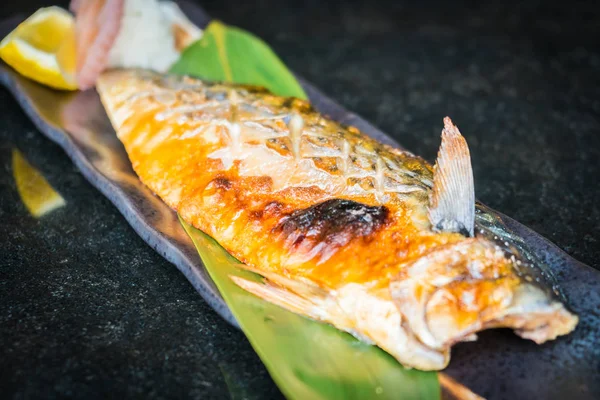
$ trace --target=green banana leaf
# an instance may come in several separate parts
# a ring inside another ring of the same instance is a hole
[[[267,368],[272,377],[287,398],[296,399],[440,399],[440,392],[437,374],[405,369],[393,358],[379,348],[361,342],[350,335],[342,332],[327,324],[320,323],[295,314],[263,300],[241,289],[229,277],[233,275],[257,282],[261,281],[259,275],[238,268],[239,261],[230,255],[213,239],[179,219],[193,241],[208,272],[255,350]]]
[[[293,75],[267,44],[257,37],[238,28],[228,26],[218,21],[210,23],[200,39],[185,49],[181,57],[171,68],[172,73],[194,75],[208,80],[241,83],[262,86],[274,93],[283,96],[289,96],[306,99],[306,95],[302,88]]]
[[[436,373],[405,369],[393,358],[379,348],[361,342],[353,337],[330,326],[295,314],[265,301],[241,289],[229,277],[233,275],[260,282],[261,277],[238,267],[239,262],[209,236],[179,219],[193,241],[206,268],[245,334],[278,386],[288,399],[440,399],[440,387]],[[263,41],[237,28],[229,27],[219,22],[212,22],[201,39],[186,50],[171,72],[198,76],[208,79],[266,86],[275,94],[305,98],[305,93],[286,67]]]

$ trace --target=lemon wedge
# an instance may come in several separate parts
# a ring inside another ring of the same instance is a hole
[[[38,218],[56,209],[65,205],[66,203],[62,196],[54,190],[41,173],[31,166],[18,150],[13,149],[12,156],[12,162],[13,174],[20,197],[25,206],[34,217]]]
[[[76,90],[77,86],[75,81],[76,55],[74,19],[69,12],[59,7],[54,6],[40,9],[23,22],[0,42],[0,57],[20,74],[43,84],[57,89],[68,90]]]

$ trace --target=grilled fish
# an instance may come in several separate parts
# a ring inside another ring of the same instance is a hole
[[[216,83],[137,70],[109,70],[98,79],[97,88],[111,121],[140,179],[190,224],[215,238],[225,249],[244,263],[244,267],[265,277],[263,284],[232,277],[239,286],[266,300],[313,319],[323,321],[384,349],[405,366],[426,370],[441,370],[448,364],[451,346],[458,342],[475,340],[477,331],[498,327],[512,328],[519,336],[541,343],[573,331],[579,318],[567,309],[555,288],[545,286],[540,278],[544,272],[520,251],[519,241],[503,234],[491,215],[475,202],[469,151],[465,140],[449,118],[445,118],[440,149],[435,167],[409,152],[378,143],[351,126],[343,126],[314,111],[306,100],[278,97],[258,87]]]

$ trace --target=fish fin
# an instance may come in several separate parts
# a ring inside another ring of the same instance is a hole
[[[442,132],[442,140],[435,166],[434,174],[433,187],[430,197],[429,212],[429,219],[434,231],[456,232],[472,237],[474,233],[475,205],[474,190],[474,182],[468,145],[456,126],[452,122],[448,116],[444,120],[444,128]]]
[[[253,268],[245,264],[240,265],[240,267],[246,270],[260,275],[279,286],[283,287],[292,292],[304,298],[316,298],[323,299],[327,297],[328,295],[327,291],[308,280],[301,277],[297,277],[293,279],[287,277],[273,272],[263,271]]]
[[[230,276],[234,283],[243,289],[267,301],[293,312],[316,319],[323,319],[318,317],[318,309],[316,304],[306,298],[292,292],[269,281],[264,283],[260,283],[248,280],[235,276]]]

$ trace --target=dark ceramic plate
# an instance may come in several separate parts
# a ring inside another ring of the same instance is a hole
[[[477,393],[496,399],[536,398],[577,399],[600,398],[600,272],[576,261],[546,239],[510,218],[496,213],[511,230],[526,241],[534,254],[549,266],[569,301],[569,305],[582,318],[575,332],[570,335],[540,346],[519,338],[505,330],[488,331],[481,334],[478,342],[461,344],[455,347],[451,363],[446,372]],[[176,214],[146,188],[134,174],[124,149],[116,137],[95,91],[61,93],[41,86],[16,74],[12,69],[0,62],[0,80],[13,94],[23,109],[42,133],[61,146],[86,178],[115,205],[141,237],[182,272],[206,301],[226,320],[237,327],[236,322],[204,268],[192,243],[177,220]],[[300,79],[313,105],[323,113],[340,122],[353,125],[380,141],[399,147],[394,140],[359,117],[347,111],[305,81]],[[199,7],[180,1],[181,8],[198,26],[205,26],[210,19]],[[17,16],[0,23],[0,37],[5,37],[25,16]]]

